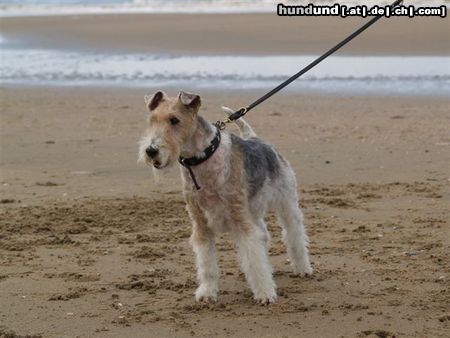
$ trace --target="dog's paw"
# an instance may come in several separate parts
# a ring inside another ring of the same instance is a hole
[[[268,305],[272,304],[276,302],[277,298],[276,294],[274,293],[275,294],[264,296],[255,296],[254,298],[257,303],[261,305]]]
[[[293,274],[297,276],[303,277],[310,276],[313,274],[313,269],[310,264],[306,264],[308,265],[299,266],[295,267],[294,265],[293,270]]]
[[[217,295],[218,291],[216,287],[212,287],[207,285],[200,285],[197,289],[195,293],[195,297],[196,301],[214,302],[217,301]]]
[[[265,292],[259,292],[254,294],[254,299],[258,304],[263,305],[268,305],[276,302],[277,298],[277,295],[275,289]]]

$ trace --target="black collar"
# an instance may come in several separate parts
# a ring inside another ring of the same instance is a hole
[[[195,177],[194,173],[190,167],[198,165],[204,162],[210,158],[215,152],[218,148],[220,144],[221,138],[221,134],[219,129],[217,128],[216,134],[210,145],[204,150],[204,156],[199,158],[194,156],[187,158],[179,156],[179,163],[183,166],[187,168],[194,183],[198,191],[200,188]]]

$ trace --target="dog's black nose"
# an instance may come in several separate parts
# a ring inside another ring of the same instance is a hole
[[[159,151],[158,150],[158,149],[152,146],[150,146],[146,148],[146,154],[151,158],[153,158],[157,156]]]

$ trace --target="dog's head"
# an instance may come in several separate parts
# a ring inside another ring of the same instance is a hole
[[[170,98],[163,91],[159,91],[151,96],[145,96],[145,102],[149,111],[148,126],[146,133],[140,142],[139,151],[139,160],[152,165],[157,169],[167,168],[176,163],[179,156],[182,145],[188,142],[193,135],[197,126],[196,123],[196,116],[201,104],[200,96],[193,94],[181,91],[176,98]]]

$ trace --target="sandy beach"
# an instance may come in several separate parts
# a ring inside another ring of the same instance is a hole
[[[279,298],[277,303],[267,307],[257,306],[238,267],[231,239],[225,234],[219,241],[221,276],[219,301],[212,304],[195,303],[193,295],[196,286],[194,259],[188,240],[191,226],[181,197],[177,167],[156,183],[149,168],[137,164],[137,142],[144,131],[146,115],[143,96],[161,88],[0,85],[1,112],[0,209],[0,337],[263,337],[446,337],[450,328],[449,294],[450,200],[450,99],[443,97],[316,95],[288,92],[276,96],[250,113],[247,118],[259,136],[272,143],[287,157],[297,175],[305,221],[311,240],[311,259],[316,273],[310,278],[292,277],[275,217],[269,214],[267,220],[273,238],[270,251]],[[270,45],[270,54],[317,53],[358,24],[358,20],[284,20],[265,14],[245,15],[123,15],[16,18],[2,19],[1,28],[5,37],[47,48],[116,50],[160,52],[264,55]],[[387,21],[345,50],[350,55],[449,55],[448,18]],[[261,95],[262,91],[202,91],[202,113],[210,122],[224,118],[219,106],[242,107]],[[164,88],[174,96],[180,88]],[[320,30],[311,29],[320,22]]]

